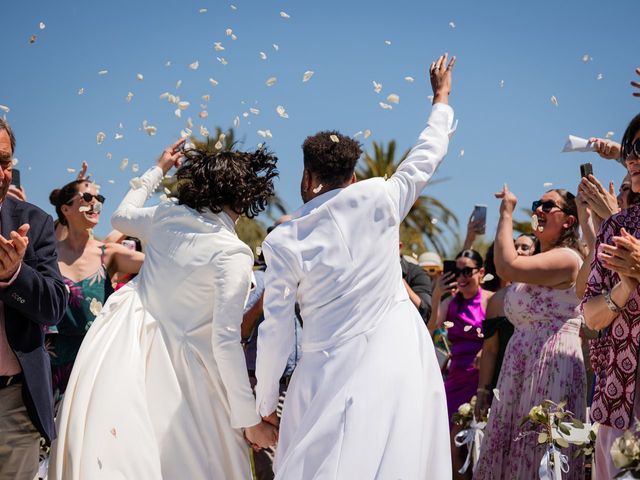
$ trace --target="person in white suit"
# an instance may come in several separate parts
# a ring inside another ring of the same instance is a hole
[[[446,53],[429,67],[434,96],[433,107],[426,126],[413,149],[390,178],[375,178],[355,183],[354,169],[361,152],[359,143],[332,130],[308,138],[303,145],[304,167],[301,188],[304,205],[266,238],[262,247],[266,262],[265,319],[259,330],[256,398],[258,412],[274,424],[278,393],[278,382],[289,355],[294,335],[294,306],[297,300],[304,323],[301,343],[302,357],[293,375],[284,405],[275,463],[276,480],[341,479],[419,480],[452,478],[446,401],[442,378],[430,336],[403,283],[397,252],[400,224],[446,154],[453,127],[453,111],[448,103],[455,56],[448,63]]]
[[[226,151],[211,154],[197,150],[182,150],[179,141],[163,153],[157,165],[137,180],[112,217],[113,228],[140,239],[146,244],[146,258],[138,277],[110,297],[82,342],[58,419],[59,438],[53,446],[49,478],[58,480],[113,479],[149,480],[162,479],[251,479],[248,442],[263,448],[276,442],[277,430],[257,415],[241,346],[240,329],[244,305],[249,293],[253,260],[251,249],[236,237],[235,222],[240,214],[255,215],[265,208],[268,197],[273,194],[276,158],[261,149],[253,153]],[[184,164],[177,170],[177,200],[161,202],[158,206],[143,208],[145,201],[154,192],[164,175],[185,154]]]

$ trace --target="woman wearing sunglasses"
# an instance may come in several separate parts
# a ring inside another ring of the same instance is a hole
[[[575,197],[565,190],[550,190],[532,204],[534,233],[541,251],[535,256],[519,256],[513,243],[513,213],[518,199],[505,187],[495,196],[501,199],[500,216],[495,242],[495,265],[500,278],[512,282],[505,293],[504,312],[516,329],[507,346],[497,387],[499,394],[492,405],[478,463],[474,471],[474,479],[530,479],[538,477],[538,471],[546,446],[538,443],[535,435],[518,438],[521,428],[521,419],[527,416],[531,408],[547,399],[557,402],[567,401],[567,408],[581,418],[585,411],[585,371],[579,333],[581,324],[579,304],[575,291],[575,282],[578,271],[583,262],[578,241],[578,224]],[[568,454],[570,469],[565,479],[583,478],[582,459],[575,459],[571,450]]]
[[[120,244],[101,242],[93,237],[92,231],[99,223],[101,210],[106,198],[98,193],[95,184],[85,179],[77,179],[50,193],[50,201],[55,207],[59,223],[66,227],[66,236],[57,242],[58,263],[65,282],[70,292],[69,301],[65,315],[59,324],[48,331],[48,347],[51,359],[54,399],[58,402],[65,391],[77,353],[88,329],[113,290],[110,278],[114,272],[137,273],[141,267],[144,257],[142,253],[129,250]]]
[[[476,357],[482,346],[482,338],[481,331],[487,304],[493,293],[482,289],[480,285],[484,276],[483,260],[481,255],[474,250],[468,249],[459,253],[456,257],[455,271],[443,274],[436,282],[432,296],[432,312],[428,326],[430,333],[444,325],[447,329],[447,334],[451,347],[451,362],[445,384],[449,420],[454,478],[471,478],[471,472],[467,471],[464,476],[457,472],[464,464],[466,453],[452,441],[460,429],[450,421],[453,415],[463,403],[469,402],[475,393],[478,385],[478,370],[475,364]],[[442,297],[448,291],[452,295],[443,301]]]
[[[590,357],[596,378],[594,395],[591,410],[591,419],[600,425],[596,442],[595,454],[597,478],[613,478],[618,472],[611,459],[610,450],[613,442],[640,419],[640,387],[638,361],[640,346],[637,326],[640,318],[640,295],[638,287],[640,279],[640,266],[637,261],[640,245],[640,205],[634,204],[610,217],[602,224],[594,247],[596,254],[583,299],[583,310],[587,326],[600,332],[599,338],[591,340]],[[614,144],[620,160],[624,162],[631,179],[631,187],[634,193],[640,193],[640,114],[629,123],[620,145]]]

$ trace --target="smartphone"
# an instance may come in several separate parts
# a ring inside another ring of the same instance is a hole
[[[20,172],[19,170],[14,168],[12,171],[12,178],[11,185],[12,185],[19,189],[21,188]]]
[[[475,231],[477,234],[484,235],[486,230],[486,226],[487,206],[485,205],[475,205],[472,215]]]
[[[454,260],[445,260],[443,263],[443,275],[445,275],[448,273],[455,273],[456,267],[456,261]]]
[[[580,169],[581,177],[586,177],[593,174],[593,170],[592,165],[591,163],[580,164]]]

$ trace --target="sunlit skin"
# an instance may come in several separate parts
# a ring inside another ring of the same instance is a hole
[[[564,230],[571,227],[575,224],[576,218],[572,216],[568,215],[559,208],[554,207],[549,213],[545,213],[542,209],[542,207],[538,207],[534,213],[538,219],[538,227],[533,233],[539,241],[541,246],[541,251],[547,251],[554,247],[558,239]],[[539,199],[543,201],[552,200],[558,207],[564,208],[564,202],[561,196],[555,191],[548,191]]]
[[[534,253],[535,245],[534,241],[528,236],[524,235],[518,237],[514,242],[515,248],[518,255],[529,256]]]
[[[93,229],[99,223],[100,217],[100,213],[94,211],[95,205],[98,203],[95,197],[89,202],[86,202],[81,196],[83,193],[88,192],[95,196],[97,192],[96,186],[88,181],[78,186],[78,193],[70,204],[64,205],[60,208],[64,214],[70,229],[78,230],[87,229]],[[85,212],[80,211],[82,206],[91,208]]]

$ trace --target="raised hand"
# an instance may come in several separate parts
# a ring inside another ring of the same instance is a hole
[[[607,192],[594,175],[589,175],[582,178],[578,188],[578,192],[581,197],[587,204],[591,211],[601,219],[606,220],[612,215],[618,212],[618,207],[617,198],[613,182],[609,182],[609,189]]]
[[[496,193],[495,197],[502,200],[500,208],[500,214],[512,214],[517,204],[517,197],[513,193],[509,191],[507,184],[504,184],[502,191]]]
[[[633,93],[632,95],[635,97],[640,97],[640,82],[636,81],[630,81],[631,85],[637,89],[639,90],[634,92]],[[640,68],[636,68],[635,73],[640,76]]]
[[[612,160],[618,160],[621,155],[621,145],[618,143],[611,140],[592,137],[588,140],[594,146],[595,152],[599,154],[603,159]]]
[[[433,104],[440,103],[448,104],[448,97],[451,91],[452,85],[452,73],[456,60],[454,55],[447,65],[448,54],[446,53],[442,55],[435,61],[431,63],[429,71],[431,84],[434,95]]]
[[[435,283],[432,294],[432,302],[434,303],[440,301],[445,292],[453,292],[457,286],[455,277],[453,273],[449,272],[448,273],[441,275]]]
[[[77,176],[77,180],[82,180],[90,178],[87,176],[88,164],[86,161],[83,161],[79,172]]]
[[[160,157],[157,162],[157,166],[161,168],[165,175],[173,166],[180,167],[180,160],[183,156],[183,151],[182,153],[181,146],[185,143],[185,139],[180,139],[170,146],[165,149]]]

